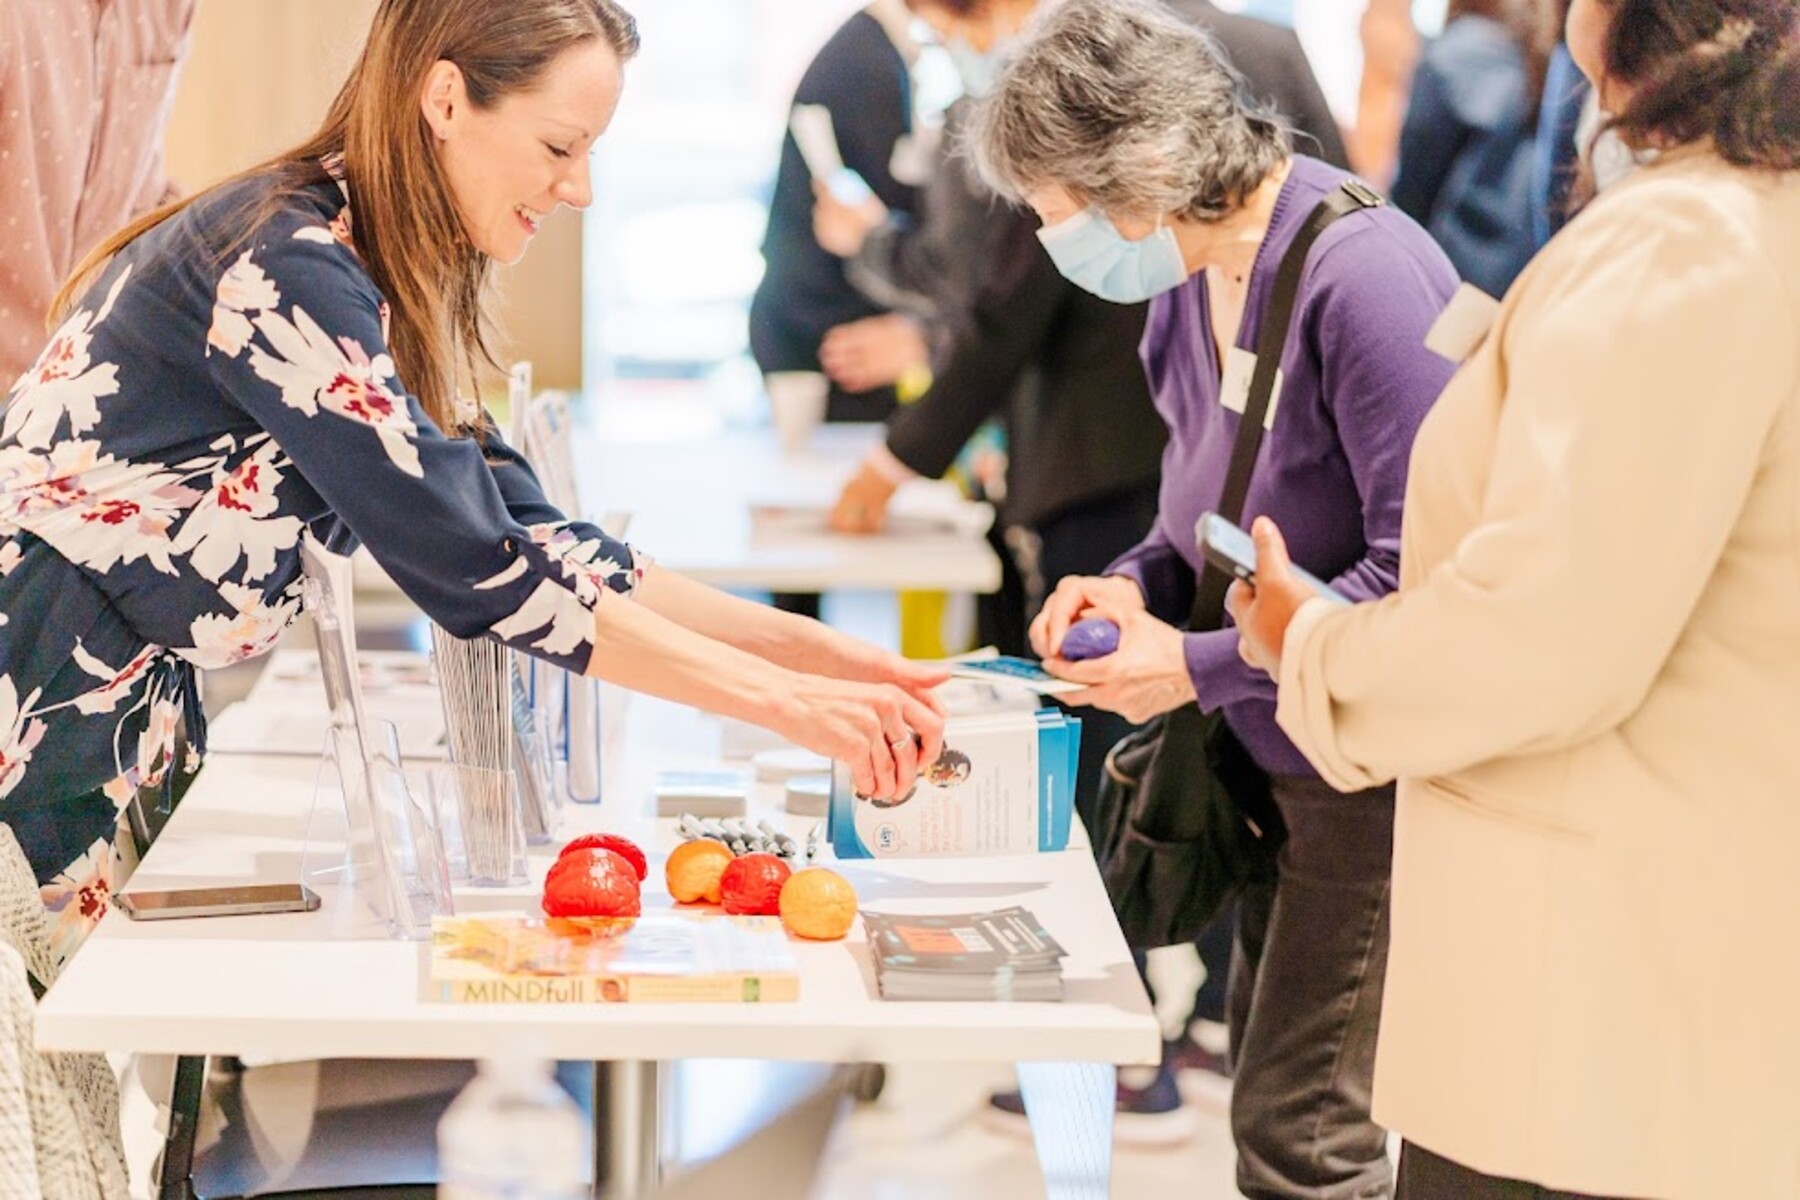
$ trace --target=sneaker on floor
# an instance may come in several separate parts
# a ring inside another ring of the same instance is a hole
[[[1231,1079],[1231,1062],[1222,1051],[1212,1051],[1190,1036],[1185,1036],[1169,1043],[1163,1054],[1163,1059],[1178,1075],[1185,1070],[1203,1070],[1222,1079]]]
[[[1118,1145],[1146,1147],[1175,1146],[1196,1137],[1200,1125],[1196,1113],[1184,1105],[1172,1070],[1165,1068],[1122,1068],[1115,1093],[1114,1140]],[[1027,1137],[1031,1135],[1021,1092],[1009,1091],[991,1095],[984,1111],[990,1126]]]
[[[1219,1050],[1206,1045],[1207,1039],[1196,1038],[1191,1031],[1165,1048],[1165,1062],[1173,1072],[1183,1098],[1204,1112],[1220,1115],[1228,1114],[1232,1089],[1230,1065],[1221,1043]]]
[[[1192,1140],[1199,1132],[1198,1114],[1185,1104],[1174,1072],[1167,1064],[1166,1049],[1164,1065],[1156,1069],[1124,1068],[1120,1069],[1115,1101],[1114,1138],[1116,1144],[1143,1147],[1173,1146]]]

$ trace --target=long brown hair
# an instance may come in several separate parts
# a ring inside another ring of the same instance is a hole
[[[1630,85],[1633,93],[1624,111],[1615,115],[1611,125],[1633,149],[1666,148],[1711,139],[1721,157],[1735,165],[1775,170],[1800,170],[1800,10],[1793,0],[1605,0],[1610,19],[1604,52],[1605,73]]]
[[[65,316],[100,269],[125,246],[204,196],[253,177],[272,175],[278,180],[273,197],[244,223],[247,238],[284,196],[320,177],[320,159],[340,154],[355,205],[352,235],[362,262],[391,307],[390,342],[396,366],[427,414],[445,431],[454,430],[458,372],[494,365],[483,307],[492,261],[472,245],[464,231],[419,104],[427,73],[441,59],[461,69],[471,105],[484,110],[536,85],[555,57],[578,45],[601,38],[625,61],[640,46],[635,20],[612,0],[381,0],[362,52],[318,130],[306,141],[199,194],[148,213],[101,243],[85,257],[54,299],[52,320]]]

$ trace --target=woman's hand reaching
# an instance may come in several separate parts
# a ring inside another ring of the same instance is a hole
[[[770,726],[794,743],[846,765],[857,793],[877,800],[900,797],[914,787],[921,765],[935,761],[942,749],[944,717],[940,709],[898,683],[867,683],[801,674],[786,709],[787,717]],[[926,676],[916,673],[911,681],[917,686]]]

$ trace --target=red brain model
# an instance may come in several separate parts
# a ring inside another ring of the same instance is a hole
[[[792,873],[787,863],[777,856],[760,851],[737,857],[725,867],[721,880],[721,900],[725,912],[735,915],[779,915],[779,899],[783,886]]]
[[[644,851],[632,841],[619,835],[608,833],[589,833],[577,837],[565,845],[559,853],[559,859],[575,850],[595,848],[611,850],[621,855],[631,864],[640,882],[647,878],[647,860]]]
[[[600,848],[581,848],[563,854],[551,868],[545,882],[542,906],[546,915],[552,917],[634,917],[641,914],[639,879],[632,864],[615,850]]]

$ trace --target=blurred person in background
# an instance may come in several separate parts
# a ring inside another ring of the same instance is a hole
[[[174,190],[164,174],[163,138],[181,62],[187,51],[195,0],[17,0],[0,6],[0,163],[5,165],[6,187],[0,197],[0,233],[7,247],[0,263],[0,380],[12,381],[30,365],[46,342],[49,307],[60,285],[90,248],[130,219],[173,198]]]
[[[816,54],[796,89],[793,105],[820,105],[829,111],[843,164],[860,175],[884,207],[909,214],[916,206],[918,176],[905,170],[913,107],[910,66],[918,51],[907,30],[910,17],[902,0],[875,0],[851,16]],[[765,271],[749,310],[750,349],[760,371],[820,371],[820,345],[831,328],[885,315],[885,310],[848,282],[841,259],[820,246],[813,233],[814,181],[791,131],[784,135],[763,247]],[[827,420],[864,421],[884,419],[894,407],[895,393],[891,380],[851,388],[834,380],[827,401]]]
[[[1547,40],[1553,41],[1546,67],[1545,83],[1534,144],[1530,203],[1534,242],[1540,248],[1570,219],[1582,155],[1577,133],[1591,88],[1573,61],[1563,34],[1570,0],[1539,0],[1540,17]]]
[[[1494,297],[1501,297],[1536,249],[1532,202],[1533,170],[1539,107],[1551,45],[1537,0],[1450,0],[1444,32],[1426,46],[1414,75],[1401,137],[1398,171],[1391,192],[1392,202],[1428,228],[1465,280]]]
[[[1330,788],[1276,727],[1271,683],[1239,659],[1234,630],[1186,631],[1201,569],[1195,519],[1219,503],[1243,405],[1226,382],[1247,379],[1281,261],[1319,202],[1353,181],[1345,172],[1294,152],[1283,122],[1249,103],[1210,39],[1161,5],[1141,0],[1062,0],[1044,11],[971,119],[971,143],[985,178],[1038,213],[1041,243],[1071,281],[1118,305],[1152,302],[1141,350],[1156,406],[1169,430],[1154,526],[1143,540],[1096,575],[1064,577],[1032,626],[1032,641],[1052,672],[1088,686],[1064,698],[1139,721],[1192,704],[1223,712],[1225,724],[1265,773],[1288,830],[1276,880],[1243,891],[1231,978],[1232,1121],[1240,1187],[1248,1196],[1340,1200],[1387,1195],[1391,1180],[1385,1133],[1369,1119],[1369,1098],[1385,949],[1393,790],[1377,786],[1346,800]],[[1381,204],[1337,219],[1311,249],[1280,366],[1284,381],[1248,492],[1247,513],[1284,513],[1305,530],[1305,565],[1348,593],[1374,599],[1397,581],[1402,501],[1412,434],[1449,376],[1451,365],[1424,349],[1423,340],[1456,286],[1454,271],[1428,235],[1404,213]],[[1079,664],[1058,656],[1069,625],[1087,616],[1111,618],[1122,629],[1117,651]],[[1168,1061],[1131,1098],[1144,1115],[1180,1109]]]
[[[1419,55],[1419,35],[1412,19],[1412,0],[1368,0],[1359,23],[1362,66],[1357,95],[1356,117],[1346,140],[1352,170],[1384,192],[1391,184],[1397,164],[1400,131],[1403,123],[1411,77]]]
[[[1417,436],[1398,595],[1348,608],[1317,600],[1289,573],[1276,522],[1258,523],[1256,588],[1233,590],[1245,655],[1279,678],[1279,724],[1334,785],[1347,791],[1398,779],[1391,944],[1375,1080],[1375,1117],[1402,1136],[1401,1200],[1787,1200],[1800,1195],[1800,887],[1794,734],[1800,725],[1800,10],[1791,0],[1573,0],[1567,43],[1625,145],[1645,162],[1597,195],[1527,268]]]

